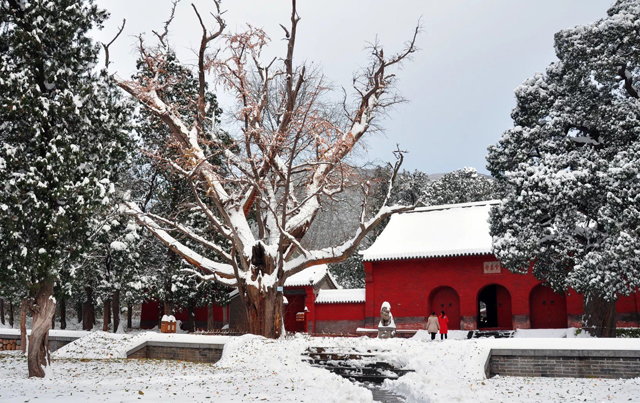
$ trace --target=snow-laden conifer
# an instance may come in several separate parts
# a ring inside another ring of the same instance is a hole
[[[640,102],[638,95],[640,72],[640,5],[637,1],[619,0],[608,10],[608,16],[594,23],[561,31],[554,36],[558,61],[550,65],[544,74],[536,74],[516,89],[517,106],[512,113],[514,127],[505,132],[500,141],[489,149],[488,169],[508,189],[504,203],[493,211],[491,228],[497,257],[511,270],[525,272],[532,266],[533,274],[557,291],[574,290],[585,295],[584,325],[595,335],[615,335],[615,302],[618,295],[627,295],[640,285]]]
[[[54,283],[63,271],[67,270],[92,235],[89,220],[97,207],[109,202],[115,191],[110,167],[122,159],[127,139],[127,109],[108,77],[97,68],[99,48],[88,36],[89,30],[100,27],[107,15],[89,1],[73,0],[2,0],[0,5],[0,140],[0,261],[1,278],[21,287],[30,299],[30,309],[34,318],[29,347],[29,376],[44,376],[47,354],[46,337],[55,308],[55,300],[52,296]]]

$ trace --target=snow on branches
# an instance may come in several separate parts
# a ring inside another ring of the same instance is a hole
[[[166,37],[172,18],[167,22],[156,46],[149,46],[140,38],[139,53],[148,75],[131,80],[118,78],[119,85],[166,125],[171,134],[176,157],[164,160],[165,164],[187,182],[192,190],[194,202],[224,242],[203,239],[185,226],[160,217],[154,217],[129,204],[127,210],[181,257],[214,275],[215,280],[228,285],[233,277],[241,290],[248,285],[264,291],[285,282],[286,278],[312,265],[346,258],[365,234],[384,218],[395,212],[407,210],[412,206],[385,206],[376,213],[369,212],[365,201],[360,228],[352,239],[335,248],[307,252],[300,244],[322,205],[322,200],[341,192],[349,175],[349,167],[343,161],[362,137],[370,130],[374,119],[401,99],[394,90],[395,75],[390,71],[416,51],[417,27],[402,52],[388,57],[379,44],[371,45],[371,64],[354,77],[355,101],[336,104],[330,99],[331,89],[317,68],[293,63],[300,19],[293,0],[289,27],[283,27],[287,44],[285,56],[264,61],[261,55],[271,40],[263,30],[250,26],[245,32],[229,33],[216,1],[215,29],[209,30],[197,8],[192,6],[202,30],[196,71],[199,87],[198,95],[190,100],[188,112],[165,96],[165,88],[179,84],[181,77],[166,77],[165,64],[172,53]],[[210,112],[205,96],[209,76],[219,91],[225,91],[237,101],[231,113],[236,122],[230,141],[225,140],[216,126],[208,123],[216,119]],[[215,256],[226,263],[216,263],[197,254],[171,237],[159,224],[164,225],[213,251]],[[220,44],[221,50],[210,52],[213,42]]]

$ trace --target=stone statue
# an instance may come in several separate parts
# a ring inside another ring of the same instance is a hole
[[[389,302],[384,302],[381,307],[380,316],[380,320],[378,328],[378,338],[383,339],[394,337],[396,332],[396,327],[391,312],[391,308]]]

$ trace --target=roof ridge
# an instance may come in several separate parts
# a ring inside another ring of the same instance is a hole
[[[399,214],[407,214],[421,212],[430,211],[434,211],[450,209],[472,207],[477,207],[489,205],[494,205],[501,204],[503,201],[496,199],[492,199],[492,200],[473,202],[450,204],[431,206],[420,207],[410,211],[401,213]]]

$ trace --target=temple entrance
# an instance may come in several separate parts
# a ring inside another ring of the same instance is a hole
[[[568,326],[567,321],[567,316],[566,297],[562,294],[555,293],[551,288],[544,286],[540,284],[531,291],[530,298],[530,314],[531,328],[535,329],[546,328],[565,328]]]
[[[304,321],[296,320],[296,315],[301,312],[305,312],[305,306],[306,294],[286,294],[286,296],[288,303],[285,307],[284,322],[285,320],[285,330],[288,332],[306,332],[306,322]]]
[[[493,284],[482,289],[478,295],[478,329],[503,329],[505,330],[513,328],[512,320],[511,299],[510,295],[507,289],[501,285]]]
[[[453,330],[460,330],[460,300],[456,291],[450,287],[442,287],[432,291],[430,299],[430,309],[427,316],[434,310],[438,316],[442,310],[445,312],[449,319],[448,329]]]

